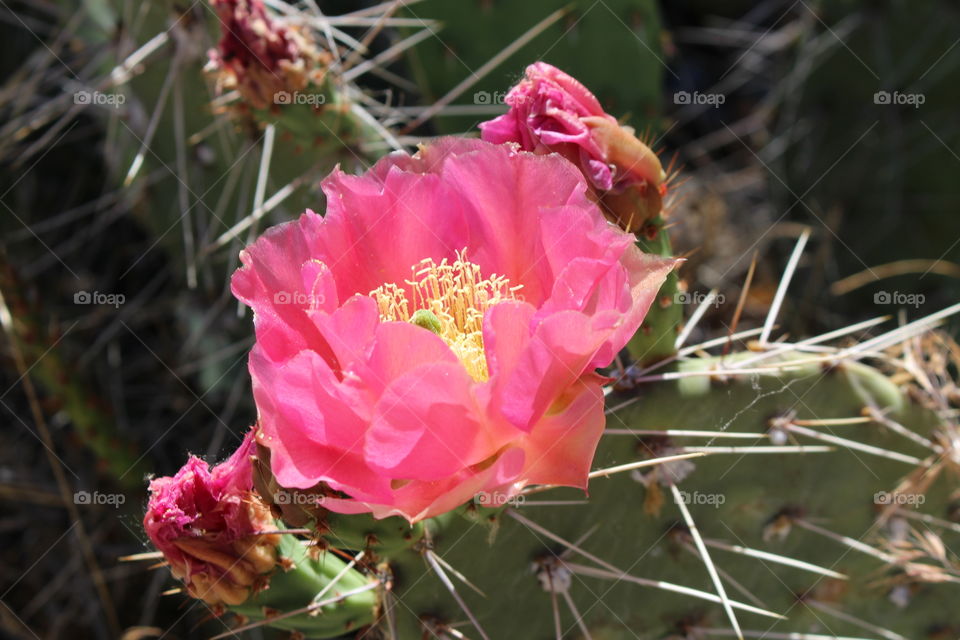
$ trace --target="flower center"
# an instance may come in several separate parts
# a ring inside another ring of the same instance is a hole
[[[445,258],[439,265],[431,258],[426,258],[412,266],[412,278],[405,281],[406,288],[390,283],[382,285],[369,294],[378,304],[381,321],[401,321],[414,323],[437,334],[448,345],[461,361],[472,378],[480,383],[488,380],[489,376],[483,343],[482,324],[483,316],[488,309],[500,302],[519,299],[516,294],[523,285],[511,286],[507,278],[494,274],[487,278],[482,277],[479,265],[468,261],[465,249],[457,252],[455,262],[449,263]],[[413,301],[407,299],[408,290]]]

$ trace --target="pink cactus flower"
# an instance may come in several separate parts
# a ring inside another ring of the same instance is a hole
[[[259,417],[258,442],[271,450],[271,468],[280,486],[303,490],[323,483],[339,494],[325,499],[322,506],[337,512],[372,512],[375,517],[399,515],[413,522],[448,511],[478,496],[488,504],[502,504],[529,483],[586,487],[589,467],[604,426],[602,382],[595,370],[608,364],[636,331],[674,261],[646,255],[636,248],[633,236],[608,223],[587,194],[587,185],[576,167],[557,155],[537,155],[477,140],[446,138],[420,149],[418,154],[392,153],[360,177],[336,170],[321,184],[328,200],[325,217],[308,211],[298,220],[275,226],[240,254],[243,265],[232,277],[233,294],[253,308],[257,340],[249,359]]]
[[[174,576],[183,580],[190,595],[214,605],[236,605],[245,601],[251,593],[266,585],[266,575],[277,565],[276,546],[279,542],[278,534],[261,535],[257,532],[275,530],[276,526],[268,507],[253,491],[251,455],[256,451],[252,429],[235,453],[227,460],[211,469],[204,461],[194,456],[173,476],[153,479],[149,485],[150,496],[144,522],[145,531],[153,543],[164,555]]]
[[[632,188],[642,191],[641,197],[647,209],[658,209],[665,190],[666,175],[656,154],[635,136],[631,128],[620,126],[615,118],[605,112],[593,94],[577,80],[547,63],[537,62],[527,67],[524,78],[508,92],[506,99],[509,108],[506,113],[494,119],[480,124],[483,140],[499,144],[512,142],[519,144],[521,149],[539,153],[558,152],[579,166],[594,189],[600,192],[619,192]]]

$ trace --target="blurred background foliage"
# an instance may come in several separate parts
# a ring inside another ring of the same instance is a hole
[[[0,388],[0,633],[12,637],[116,637],[73,538],[73,529],[13,354],[14,345],[22,351],[61,464],[73,489],[126,495],[123,505],[80,507],[121,626],[172,629],[169,637],[192,637],[199,624],[217,628],[207,612],[158,595],[168,584],[164,572],[146,572],[141,565],[117,564],[118,556],[145,550],[140,524],[147,473],[170,474],[182,464],[185,450],[216,460],[232,448],[255,418],[244,356],[252,341],[249,315],[240,314],[227,286],[240,247],[260,229],[323,204],[317,181],[339,161],[347,171],[360,170],[388,149],[354,113],[328,109],[311,135],[293,135],[280,124],[259,201],[290,192],[250,227],[223,238],[255,210],[266,131],[211,107],[217,92],[201,71],[219,28],[207,3],[105,0],[18,2],[0,2],[0,287],[17,329],[3,340]],[[382,66],[388,74],[360,76],[358,86],[382,102],[404,108],[425,107],[473,77],[451,108],[409,131],[396,127],[405,144],[424,136],[469,132],[503,108],[502,96],[529,63],[542,58],[573,74],[681,168],[670,222],[677,250],[690,258],[681,273],[691,290],[716,289],[735,301],[754,254],[758,268],[741,324],[761,322],[799,228],[809,225],[815,235],[781,316],[796,335],[827,329],[895,310],[875,303],[878,292],[922,293],[924,302],[906,311],[911,318],[940,309],[958,299],[960,126],[957,120],[960,13],[956,3],[869,0],[732,2],[624,0],[558,2],[550,0],[423,0],[397,14],[437,22],[433,34]],[[74,99],[159,33],[170,37],[117,94],[126,97],[119,109],[77,104]],[[566,14],[488,70],[483,67],[530,28],[562,7]],[[699,326],[698,333],[724,333],[731,320],[732,307],[720,305]],[[384,30],[372,41],[370,57],[386,51],[413,32],[398,28]],[[875,104],[877,91],[923,94],[922,106]],[[121,306],[75,304],[78,292],[125,295]],[[676,92],[724,95],[718,107],[677,103]],[[341,15],[375,2],[318,1],[326,15]],[[878,281],[877,266],[903,260],[926,260]],[[866,285],[838,296],[837,281],[866,270]],[[124,180],[141,151],[143,164],[128,186]],[[344,29],[359,39],[367,29]]]

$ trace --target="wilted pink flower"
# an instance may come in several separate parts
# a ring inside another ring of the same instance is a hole
[[[218,81],[223,89],[238,89],[245,99],[259,109],[277,103],[277,94],[301,90],[312,81],[319,82],[323,74],[322,56],[304,33],[294,27],[282,26],[270,17],[262,0],[210,0],[220,21],[222,35],[217,48],[210,51],[211,68],[219,72]]]
[[[252,429],[235,453],[227,460],[211,469],[203,460],[193,456],[174,476],[157,478],[149,483],[150,496],[144,522],[147,535],[169,563],[172,573],[184,582],[190,594],[211,604],[239,605],[254,591],[265,586],[266,575],[277,564],[276,545],[280,542],[277,534],[257,534],[277,528],[268,507],[253,491],[251,458],[256,448]]]
[[[642,254],[631,235],[608,223],[586,193],[588,187],[577,168],[559,156],[523,153],[510,146],[447,137],[414,154],[392,153],[360,177],[335,170],[322,184],[328,203],[324,218],[308,210],[299,220],[274,227],[241,254],[242,265],[231,282],[235,295],[254,309],[257,340],[249,358],[260,428],[259,442],[271,450],[271,468],[280,486],[305,490],[323,482],[346,497],[326,497],[322,506],[337,512],[372,512],[377,518],[397,514],[414,521],[448,511],[482,494],[490,505],[502,502],[531,482],[586,488],[588,470],[604,425],[602,379],[594,371],[610,362],[636,330],[674,262]]]
[[[641,195],[646,207],[659,209],[665,186],[666,175],[656,154],[638,139],[630,128],[620,126],[615,118],[605,112],[593,94],[577,80],[549,64],[538,62],[527,67],[524,78],[508,92],[505,102],[510,106],[506,114],[480,124],[483,140],[499,144],[511,142],[519,144],[521,149],[539,153],[558,152],[579,166],[594,189],[600,192],[620,192],[630,188],[643,191]]]

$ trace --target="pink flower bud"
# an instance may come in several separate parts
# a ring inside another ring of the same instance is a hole
[[[597,199],[603,202],[606,211],[631,232],[642,220],[651,218],[659,213],[666,187],[666,175],[658,156],[635,136],[632,129],[620,125],[615,118],[604,111],[595,96],[577,80],[549,64],[538,62],[527,67],[524,78],[508,92],[506,99],[509,109],[504,115],[480,124],[482,139],[495,143],[516,143],[524,150],[540,153],[557,152],[578,165],[589,181]]]
[[[149,487],[150,496],[144,522],[146,533],[168,562],[173,574],[184,582],[190,594],[211,604],[237,605],[243,602],[255,591],[265,586],[268,574],[277,564],[276,546],[280,535],[258,533],[277,529],[269,508],[253,490],[251,457],[255,451],[254,433],[252,429],[235,453],[226,461],[212,468],[193,455],[175,476],[152,479]]]

